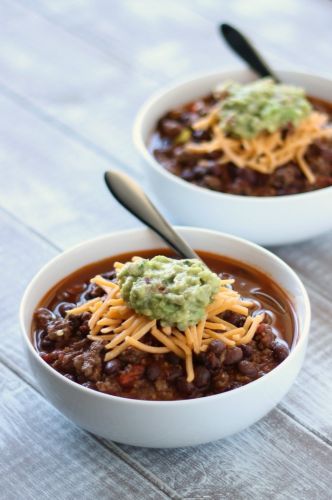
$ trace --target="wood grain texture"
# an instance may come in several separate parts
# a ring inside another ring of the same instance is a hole
[[[102,159],[94,153],[41,119],[7,98],[0,97],[0,112],[7,117],[7,122],[0,121],[0,145],[2,156],[2,167],[6,173],[6,182],[0,183],[0,193],[2,206],[63,248],[100,234],[121,228],[130,228],[136,224],[135,219],[119,206],[106,189],[103,180],[103,172],[113,165]]]
[[[74,494],[84,498],[200,498],[304,500],[329,499],[331,452],[332,378],[330,360],[332,232],[309,242],[273,249],[299,273],[308,287],[313,307],[313,323],[305,365],[292,389],[277,408],[256,425],[229,439],[193,449],[151,450],[122,446],[93,437],[68,422],[34,391],[34,383],[21,348],[17,317],[18,302],[27,283],[38,268],[61,249],[108,231],[136,226],[137,222],[112,200],[103,185],[101,174],[111,165],[132,173],[145,186],[144,172],[131,143],[130,134],[133,118],[142,101],[161,84],[196,71],[242,65],[219,41],[215,24],[222,20],[232,22],[249,33],[272,63],[328,73],[332,40],[330,26],[331,6],[326,0],[300,0],[262,1],[168,0],[164,2],[125,0],[3,0],[1,5],[0,60],[0,253],[1,270],[0,291],[1,306],[0,315],[0,499],[70,498]]]
[[[0,83],[29,100],[32,105],[57,120],[59,128],[63,124],[70,127],[81,140],[87,143],[105,158],[122,160],[137,171],[136,155],[131,140],[132,123],[136,113],[143,102],[157,86],[156,82],[136,72],[127,65],[119,62],[64,30],[55,24],[14,2],[3,0],[1,7],[1,13],[7,20],[0,34],[0,70]],[[59,39],[63,48],[59,50]]]
[[[130,467],[89,435],[73,425],[42,399],[37,393],[0,363],[0,396],[2,401],[0,417],[0,446],[1,454],[0,497],[9,500],[16,500],[22,498],[34,500],[39,499],[55,499],[63,500],[75,497],[88,500],[92,498],[116,498],[131,499],[135,498],[160,499],[169,498]]]
[[[230,438],[199,447],[173,450],[152,450],[123,447],[133,456],[152,471],[156,473],[173,488],[182,492],[183,496],[191,499],[212,498],[223,498],[231,500],[260,499],[267,498],[297,500],[318,498],[322,500],[328,500],[330,496],[329,486],[332,479],[330,466],[332,458],[330,447],[313,438],[309,432],[304,431],[303,426],[296,426],[281,413],[273,410],[268,416],[252,427],[250,431],[244,431]],[[174,470],[174,474],[167,473],[170,468]]]

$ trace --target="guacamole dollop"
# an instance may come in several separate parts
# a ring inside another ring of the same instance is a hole
[[[203,318],[206,308],[212,301],[220,286],[220,279],[216,274],[210,271],[204,263],[196,259],[186,259],[178,260],[162,256],[156,256],[150,259],[139,259],[126,263],[117,273],[117,278],[123,299],[138,313],[161,321],[162,326],[174,326],[183,331],[189,326],[196,324]]]
[[[264,78],[247,84],[243,84],[232,82],[226,82],[218,91],[226,92],[226,97],[221,101],[220,108],[220,126],[227,133],[231,135],[247,139],[253,138],[260,133],[265,131],[271,133],[289,124],[296,126],[309,114],[312,108],[305,96],[305,92],[302,88],[295,86],[275,83],[271,78]]]

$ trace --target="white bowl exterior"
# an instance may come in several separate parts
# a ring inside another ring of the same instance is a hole
[[[308,193],[278,197],[252,197],[238,196],[215,192],[195,186],[166,171],[153,157],[146,147],[157,120],[167,111],[180,104],[194,99],[206,94],[219,83],[228,79],[244,82],[256,78],[248,69],[210,74],[197,77],[163,91],[154,96],[144,105],[137,118],[134,129],[134,142],[144,161],[152,188],[160,201],[175,218],[176,223],[203,227],[223,231],[243,237],[264,245],[276,245],[296,242],[316,236],[332,228],[332,218],[326,215],[332,210],[332,187]],[[309,94],[331,100],[332,82],[327,79],[307,74],[288,71],[277,72],[283,81],[303,86]]]
[[[180,232],[194,248],[228,255],[257,267],[267,273],[285,289],[292,298],[299,321],[300,337],[295,348],[286,360],[264,377],[241,388],[219,395],[199,399],[170,402],[155,402],[131,400],[112,396],[92,391],[66,379],[42,361],[34,349],[30,339],[30,331],[33,312],[40,300],[52,285],[83,265],[120,253],[135,250],[157,248],[163,245],[160,239],[147,229],[122,232],[87,242],[61,255],[45,266],[29,285],[21,304],[21,324],[30,363],[37,381],[45,397],[60,411],[75,423],[92,432],[112,440],[133,445],[151,447],[173,447],[195,445],[222,438],[239,431],[261,418],[277,404],[291,386],[302,364],[306,346],[310,319],[310,307],[307,295],[300,281],[294,272],[277,257],[261,248],[237,238],[210,231],[187,228],[182,228]]]

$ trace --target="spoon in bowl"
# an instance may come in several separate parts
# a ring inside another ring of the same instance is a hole
[[[202,260],[185,241],[164,218],[138,184],[130,177],[122,172],[115,170],[110,170],[105,172],[104,179],[109,190],[120,204],[124,206],[129,212],[154,231],[172,248],[183,258],[196,259]]]
[[[253,71],[261,77],[271,77],[275,82],[280,83],[280,79],[275,74],[273,70],[269,66],[261,55],[250,41],[238,30],[229,24],[223,23],[219,27],[221,33],[226,42],[237,55],[246,62]]]

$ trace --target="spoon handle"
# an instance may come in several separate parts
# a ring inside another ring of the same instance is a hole
[[[279,78],[274,73],[265,61],[263,57],[259,54],[251,42],[241,33],[231,25],[223,23],[220,26],[221,33],[228,44],[249,66],[252,69],[261,77],[271,76],[276,82],[280,82]]]
[[[105,173],[105,180],[107,187],[120,204],[121,204],[136,217],[156,232],[162,238],[183,258],[193,258],[200,259],[199,257],[182,238],[179,234],[176,233],[170,225],[159,212],[138,184],[131,178],[127,175],[119,171],[114,170],[110,170]]]

